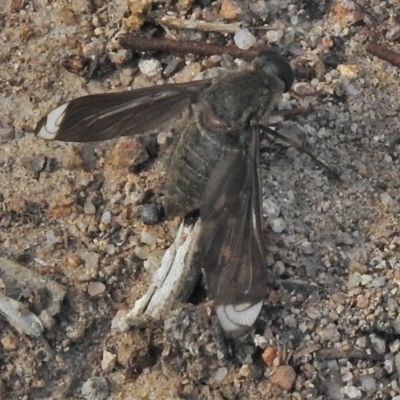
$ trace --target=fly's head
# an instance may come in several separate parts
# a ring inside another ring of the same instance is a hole
[[[291,88],[293,84],[294,80],[294,74],[292,69],[289,63],[279,55],[272,51],[265,51],[258,56],[254,62],[254,66],[255,70],[260,70],[264,72],[267,76],[272,76],[276,77],[283,82],[284,86],[284,92],[288,92]]]

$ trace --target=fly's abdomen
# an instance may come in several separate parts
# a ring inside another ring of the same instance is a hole
[[[205,187],[211,175],[217,164],[229,148],[225,142],[225,132],[223,127],[219,130],[211,130],[209,126],[204,124],[203,118],[209,111],[204,105],[200,105],[199,109],[194,111],[195,117],[187,124],[186,131],[182,133],[171,157],[165,189],[166,193],[164,204],[168,216],[183,216],[199,208],[200,206]],[[215,118],[215,123],[224,123]]]

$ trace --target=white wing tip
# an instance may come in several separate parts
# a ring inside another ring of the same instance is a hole
[[[239,336],[243,334],[251,328],[258,316],[261,310],[263,304],[263,300],[255,304],[247,303],[238,304],[234,305],[220,305],[216,307],[216,312],[220,323],[225,332],[231,335],[235,336]]]
[[[51,111],[38,125],[36,132],[36,134],[39,138],[47,140],[54,140],[58,134],[59,128],[64,118],[67,107],[69,103],[65,103]]]

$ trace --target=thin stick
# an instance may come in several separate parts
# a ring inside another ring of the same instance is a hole
[[[292,88],[291,87],[290,92],[291,94],[299,98],[314,97],[316,97],[320,95],[324,95],[326,93],[322,90],[315,90],[309,93],[301,93]]]
[[[277,112],[277,115],[281,116],[284,120],[288,119],[292,119],[297,116],[304,116],[314,112],[314,111],[313,107],[304,108],[300,107],[291,109],[287,110],[284,110]]]
[[[374,56],[375,56],[383,60],[388,62],[393,65],[399,68],[400,68],[400,53],[394,51],[383,45],[376,43],[369,43],[366,47],[366,51]]]
[[[178,17],[166,15],[157,20],[162,25],[168,28],[179,29],[189,29],[208,32],[218,32],[222,34],[233,34],[240,30],[241,26],[241,22],[228,23],[220,22],[211,22],[199,20],[183,19]]]
[[[340,181],[341,181],[341,179],[338,173],[329,167],[321,161],[313,154],[307,149],[295,141],[265,126],[262,126],[262,129],[269,134],[283,141],[284,141],[293,147],[297,149],[297,150],[306,154],[319,166],[323,169],[327,170],[331,175],[331,176]]]
[[[166,39],[147,38],[129,34],[120,37],[119,41],[122,47],[128,48],[134,51],[141,52],[155,52],[160,51],[168,53],[183,54],[193,54],[203,56],[220,55],[227,54],[236,58],[240,58],[250,60],[254,59],[262,50],[268,50],[264,47],[253,48],[248,50],[242,50],[232,45],[219,45],[190,41],[181,41]]]
[[[339,359],[350,359],[376,361],[382,361],[383,358],[384,357],[375,352],[370,353],[366,351],[362,350],[354,349],[348,349],[346,350],[334,348],[325,348],[317,351],[316,354],[319,357],[326,360]]]

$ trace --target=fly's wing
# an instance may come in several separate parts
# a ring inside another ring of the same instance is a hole
[[[262,236],[263,235],[260,184],[258,131],[254,129],[252,133],[250,142],[240,150],[230,151],[219,164],[213,173],[206,188],[203,205],[200,210],[202,222],[198,243],[198,247],[205,278],[208,293],[215,303],[217,315],[224,330],[232,336],[241,336],[252,326],[260,311],[266,294],[267,275]]]
[[[121,136],[126,136],[144,133],[148,131],[154,130],[170,120],[197,98],[198,93],[211,84],[208,80],[179,84],[170,84],[123,92],[90,95],[78,98],[64,104],[54,109],[38,123],[35,132],[38,137],[49,140],[57,140],[79,142],[88,142],[106,140]]]

